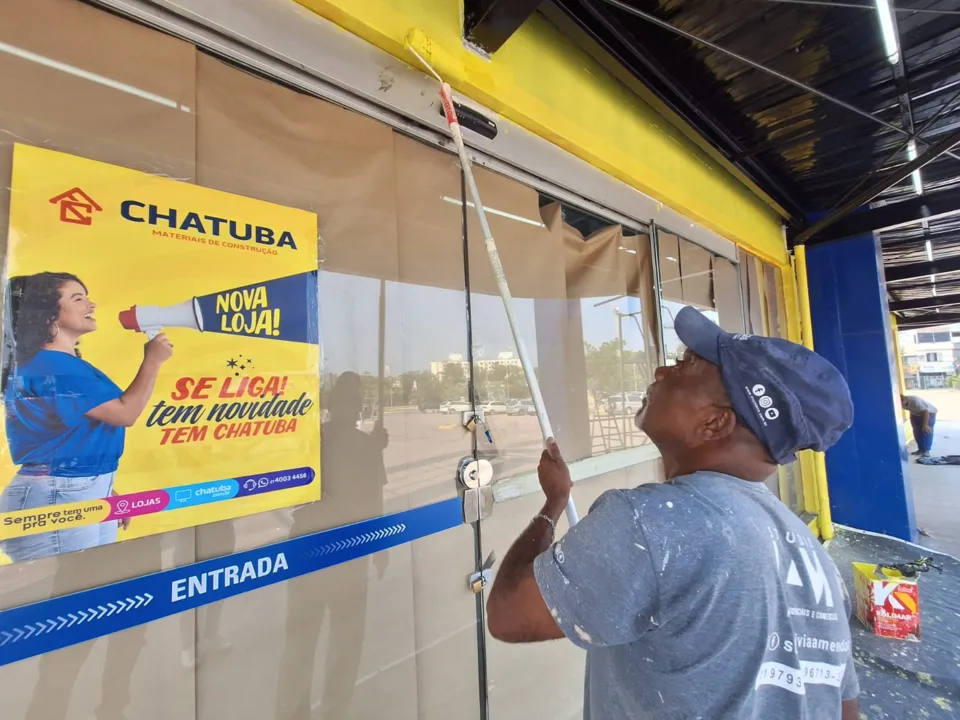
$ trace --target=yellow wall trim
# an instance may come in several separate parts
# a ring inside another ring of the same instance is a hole
[[[782,266],[788,261],[780,218],[772,208],[640,97],[626,87],[540,15],[533,15],[489,61],[462,46],[460,0],[298,0],[301,4],[407,63],[416,62],[404,46],[411,32],[440,73],[459,92],[573,154],[755,254]],[[681,234],[684,228],[669,228]]]
[[[801,325],[802,344],[809,349],[814,350],[813,336],[808,283],[805,246],[801,244],[794,247],[794,266],[796,273],[796,283]],[[819,517],[820,537],[823,541],[832,539],[834,535],[824,452],[810,452],[815,480],[817,511]]]

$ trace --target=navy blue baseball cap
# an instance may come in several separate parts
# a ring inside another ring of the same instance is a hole
[[[681,341],[693,352],[718,367],[736,416],[762,443],[776,463],[785,464],[794,461],[796,451],[806,449],[824,451],[834,444],[853,422],[853,406],[848,385],[839,370],[823,357],[801,345],[783,339],[726,332],[694,308],[685,306],[675,317],[674,328]]]

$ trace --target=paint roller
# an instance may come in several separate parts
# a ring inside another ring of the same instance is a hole
[[[406,36],[406,46],[440,85],[441,102],[451,135],[455,144],[467,187],[484,237],[487,252],[529,389],[544,440],[554,437],[532,361],[520,332],[511,295],[499,255],[472,170],[472,164],[466,150],[451,88],[424,57],[430,57],[445,70],[462,80],[464,73],[464,67],[443,50],[419,29],[412,29]],[[571,527],[579,521],[572,495],[566,507],[566,516]]]

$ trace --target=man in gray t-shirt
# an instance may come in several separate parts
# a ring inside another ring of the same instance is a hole
[[[825,450],[853,423],[849,390],[839,371],[817,354],[785,340],[725,333],[694,309],[686,308],[676,315],[675,330],[688,349],[676,366],[659,368],[637,422],[661,451],[667,482],[603,493],[583,520],[553,545],[553,534],[573,485],[555,442],[549,440],[538,471],[547,502],[505,557],[487,603],[490,634],[505,642],[532,642],[566,637],[588,652],[583,716],[589,720],[768,720],[853,720],[858,718],[858,682],[853,663],[849,627],[850,601],[837,569],[806,525],[768,490],[763,481],[802,449]]]

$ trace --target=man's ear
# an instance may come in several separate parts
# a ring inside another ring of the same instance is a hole
[[[728,407],[713,407],[710,412],[704,419],[699,430],[704,441],[713,441],[723,439],[731,435],[734,431],[737,425],[737,419],[732,409]]]

